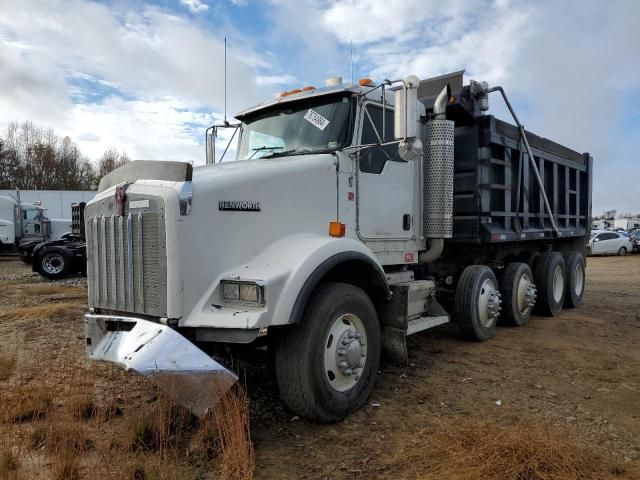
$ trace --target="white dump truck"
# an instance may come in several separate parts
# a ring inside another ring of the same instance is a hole
[[[453,321],[465,338],[481,341],[493,337],[498,320],[515,325],[525,325],[533,311],[550,316],[580,304],[585,287],[585,245],[591,223],[591,157],[524,131],[501,88],[473,81],[464,86],[462,72],[421,81],[415,76],[375,83],[365,78],[353,85],[332,78],[324,88],[299,88],[236,115],[238,123],[219,126],[237,129],[237,159],[195,168],[181,162],[135,161],[107,175],[85,212],[88,253],[89,312],[85,316],[87,351],[91,358],[116,362],[147,375],[187,375],[196,392],[209,372],[226,373],[222,367],[194,345],[206,342],[216,345],[254,344],[274,348],[276,374],[282,398],[295,413],[321,421],[337,421],[365,403],[374,385],[382,354],[395,361],[407,361],[406,337]],[[490,92],[499,92],[512,113],[516,126],[486,114]]]
[[[71,220],[61,219],[49,219],[46,215],[46,209],[41,204],[21,202],[19,191],[16,191],[16,196],[4,195],[0,196],[0,252],[13,252],[17,251],[25,262],[30,263],[32,249],[41,242],[59,239],[71,231]]]

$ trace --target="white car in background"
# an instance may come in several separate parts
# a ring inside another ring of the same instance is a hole
[[[605,255],[609,254],[622,256],[625,255],[633,250],[633,244],[630,238],[615,231],[607,231],[597,230],[592,232],[587,244],[588,251],[590,255]]]

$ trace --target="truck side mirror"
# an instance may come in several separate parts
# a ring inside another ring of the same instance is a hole
[[[412,75],[406,78],[402,88],[395,91],[394,130],[395,139],[400,141],[398,148],[398,154],[402,159],[407,161],[416,159],[420,157],[422,153],[422,143],[418,136],[418,116],[417,112],[418,100],[418,88],[420,81],[417,76]]]

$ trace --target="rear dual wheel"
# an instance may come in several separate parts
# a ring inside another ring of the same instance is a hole
[[[508,264],[505,269],[502,280],[503,320],[504,324],[517,326],[521,326],[528,322],[537,296],[537,290],[533,280],[533,274],[527,263],[514,262]]]
[[[564,305],[567,308],[576,308],[581,302],[584,294],[586,282],[586,273],[585,269],[586,265],[585,258],[580,252],[572,251],[565,256],[566,276],[567,276],[566,291]]]
[[[38,254],[36,262],[36,269],[40,275],[51,280],[61,279],[67,277],[71,271],[73,259],[65,249],[55,246],[46,249],[42,252]]]
[[[559,252],[544,252],[538,257],[533,270],[535,284],[537,287],[537,299],[534,308],[534,313],[545,316],[553,316],[557,314],[561,311],[565,299],[566,277],[565,260]]]
[[[473,265],[465,268],[458,282],[455,295],[455,318],[462,335],[467,339],[479,341],[487,340],[493,336],[501,308],[501,296],[495,275],[489,267],[481,265]]]

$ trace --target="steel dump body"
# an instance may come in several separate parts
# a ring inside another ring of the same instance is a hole
[[[428,112],[432,111],[436,95],[445,85],[449,85],[453,99],[446,107],[446,118],[455,122],[453,236],[447,242],[483,244],[565,238],[587,237],[590,229],[592,180],[592,157],[587,153],[580,153],[547,139],[526,131],[526,136],[532,151],[544,188],[544,193],[540,188],[531,164],[519,129],[514,125],[485,114],[481,103],[469,85],[463,86],[463,70],[421,82],[418,93]],[[544,204],[545,192],[558,230],[555,232]],[[492,102],[500,102],[499,97],[493,97]]]
[[[526,132],[558,229],[557,236],[545,210],[543,195],[530,165],[518,128],[487,114],[479,117],[470,125],[456,125],[455,137],[454,192],[454,217],[453,242],[489,243],[538,240],[554,238],[585,237],[590,229],[592,158],[587,154],[581,154],[551,141]]]

